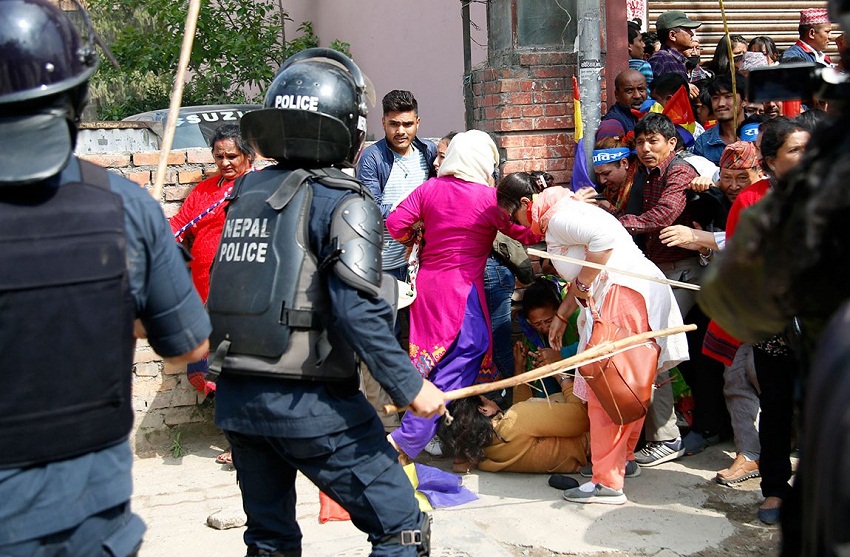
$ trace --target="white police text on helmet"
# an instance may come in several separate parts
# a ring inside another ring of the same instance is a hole
[[[269,243],[261,240],[270,237],[267,218],[237,218],[226,221],[218,257],[219,261],[236,262],[265,263],[268,250]]]
[[[316,112],[318,109],[319,97],[304,95],[293,95],[275,95],[274,108],[293,109],[303,110]]]

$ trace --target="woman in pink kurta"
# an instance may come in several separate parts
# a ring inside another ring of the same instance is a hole
[[[472,130],[455,136],[448,148],[437,178],[426,181],[401,202],[387,218],[387,229],[394,238],[403,243],[411,243],[420,227],[422,231],[416,287],[417,296],[410,309],[410,358],[420,373],[445,392],[474,384],[479,374],[491,375],[491,331],[484,292],[483,271],[497,230],[526,243],[536,241],[536,235],[510,222],[508,217],[497,205],[492,175],[498,162],[498,151],[491,138],[484,132]],[[436,433],[436,419],[417,418],[408,412],[403,419],[400,427],[390,435],[399,451],[414,459]]]

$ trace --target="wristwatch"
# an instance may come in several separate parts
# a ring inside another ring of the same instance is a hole
[[[583,284],[577,277],[574,279],[574,283],[576,287],[579,291],[583,293],[587,293],[590,292],[590,287],[591,286]]]

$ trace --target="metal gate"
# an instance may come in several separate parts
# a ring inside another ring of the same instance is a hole
[[[782,52],[798,39],[799,10],[810,8],[824,8],[827,4],[822,0],[797,0],[793,2],[770,0],[724,0],[724,6],[730,34],[741,34],[749,41],[757,36],[770,36]],[[702,48],[703,62],[710,60],[717,44],[724,32],[719,1],[662,0],[648,0],[648,29],[654,32],[656,19],[660,13],[669,10],[682,10],[692,19],[703,24],[696,32]],[[828,52],[832,57],[836,54],[835,44],[831,43]]]

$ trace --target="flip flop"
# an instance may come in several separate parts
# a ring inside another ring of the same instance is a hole
[[[217,456],[215,460],[217,464],[232,464],[232,454],[230,448]]]

